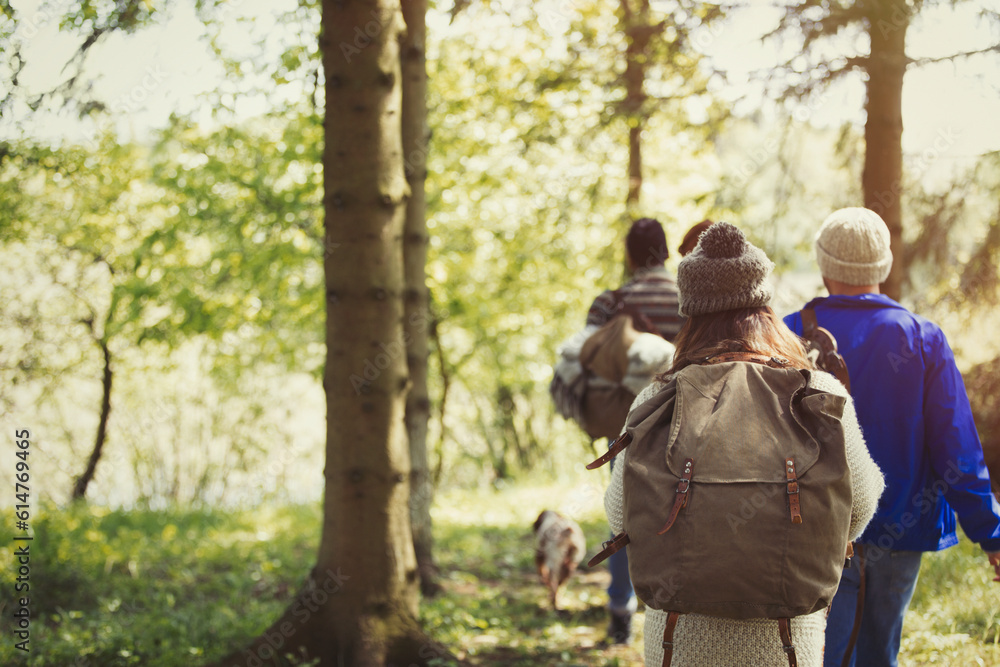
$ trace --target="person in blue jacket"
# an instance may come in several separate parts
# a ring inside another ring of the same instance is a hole
[[[855,652],[849,664],[861,667],[896,666],[904,616],[916,584],[922,552],[942,550],[957,544],[956,515],[966,535],[984,548],[1000,582],[1000,506],[994,496],[965,388],[948,342],[939,327],[879,292],[879,284],[887,278],[892,262],[888,229],[878,213],[864,208],[846,208],[834,212],[821,225],[815,242],[817,261],[830,296],[817,298],[805,305],[814,310],[819,325],[833,333],[847,366],[857,415],[871,455],[885,475],[886,486],[875,515],[860,539],[861,554],[846,571],[828,613],[824,666],[841,666],[853,627],[860,580],[859,566],[864,568],[865,591]],[[787,326],[800,336],[803,331],[801,311],[785,317]]]

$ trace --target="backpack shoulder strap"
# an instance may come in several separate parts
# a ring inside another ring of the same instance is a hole
[[[819,326],[814,307],[805,307],[800,312],[803,324],[803,337],[817,348],[819,352],[819,356],[817,360],[817,366],[837,377],[850,393],[851,389],[849,373],[845,360],[839,352],[836,339],[827,329]]]
[[[630,543],[630,539],[627,533],[623,532],[614,536],[611,540],[602,544],[603,549],[587,562],[588,567],[593,567],[602,562],[610,556],[619,551]]]
[[[632,441],[632,435],[627,432],[617,438],[610,446],[607,452],[594,461],[587,465],[585,469],[592,470],[602,466],[610,461],[615,456],[626,448]]]
[[[808,306],[799,311],[803,324],[803,329],[805,336],[811,338],[811,334],[819,327],[814,307]]]
[[[707,357],[700,361],[698,365],[709,365],[713,364],[737,361],[750,362],[766,365],[773,368],[784,368],[789,366],[790,362],[785,358],[750,352],[726,352]]]

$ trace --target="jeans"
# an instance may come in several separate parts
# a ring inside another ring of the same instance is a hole
[[[631,582],[628,568],[627,547],[620,550],[608,558],[608,566],[611,576],[611,581],[607,590],[609,598],[609,608],[611,612],[620,615],[635,613],[637,606],[637,602]],[[615,458],[610,461],[611,470],[614,470]]]
[[[609,608],[611,612],[620,615],[635,613],[637,607],[637,603],[631,583],[628,568],[628,561],[626,547],[607,558],[608,565],[611,576],[611,582],[607,590],[609,597]]]
[[[865,590],[862,620],[853,657],[849,663],[851,667],[896,667],[904,616],[913,594],[920,568],[921,552],[884,550],[864,544]],[[859,587],[859,558],[855,557],[850,567],[844,571],[838,590],[832,603],[827,621],[824,667],[840,667],[853,628]]]

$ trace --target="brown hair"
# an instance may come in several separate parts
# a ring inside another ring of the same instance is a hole
[[[702,233],[708,229],[714,222],[709,219],[705,219],[691,227],[684,236],[681,244],[678,249],[681,256],[685,256],[693,250],[696,246]]]
[[[663,382],[667,377],[690,365],[700,363],[707,357],[726,352],[749,352],[787,359],[791,367],[807,369],[812,367],[800,340],[776,315],[768,305],[717,312],[693,317],[687,320],[675,340],[676,349],[673,363],[669,370],[656,378]]]

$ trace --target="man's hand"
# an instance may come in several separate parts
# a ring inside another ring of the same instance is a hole
[[[996,576],[994,577],[993,581],[1000,582],[1000,552],[987,552],[989,559],[990,564],[994,567],[995,572]]]

